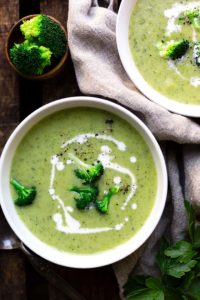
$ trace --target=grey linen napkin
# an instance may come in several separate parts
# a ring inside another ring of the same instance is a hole
[[[114,270],[120,286],[121,296],[123,291],[122,287],[127,280],[131,272],[139,274],[156,274],[157,271],[155,266],[154,255],[158,246],[158,242],[161,236],[165,235],[173,241],[183,237],[186,226],[186,219],[183,200],[186,195],[193,203],[198,211],[200,211],[200,167],[200,155],[199,151],[200,147],[200,126],[193,120],[170,112],[149,100],[141,94],[127,76],[120,61],[117,49],[115,32],[116,22],[116,14],[113,10],[113,1],[108,1],[108,8],[99,7],[97,1],[87,0],[69,0],[68,30],[69,46],[79,86],[82,93],[89,95],[97,95],[114,100],[133,111],[150,129],[161,144],[167,163],[170,187],[166,207],[163,216],[156,229],[146,244],[137,251],[125,259],[113,265]],[[183,144],[189,144],[181,147],[172,142]]]

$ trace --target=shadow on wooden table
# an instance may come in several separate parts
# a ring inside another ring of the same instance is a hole
[[[54,100],[66,97],[80,95],[72,62],[70,56],[66,66],[62,73],[56,78],[42,83],[28,81],[17,77],[11,69],[6,60],[4,51],[5,41],[7,35],[10,28],[19,18],[29,14],[38,13],[45,13],[53,16],[66,25],[68,8],[68,0],[29,0],[1,0],[0,3],[0,106],[0,151],[10,134],[19,122],[34,110],[44,104]],[[67,297],[53,287],[34,270],[22,252],[18,250],[7,251],[0,251],[0,300],[34,300],[38,299],[49,300],[67,300]],[[52,264],[52,267],[62,276],[67,280],[89,300],[119,300],[117,282],[111,266],[88,270],[82,270],[60,267]],[[4,217],[0,211],[0,218]]]

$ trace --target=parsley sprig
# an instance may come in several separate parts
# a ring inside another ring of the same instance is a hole
[[[188,220],[188,235],[186,240],[181,240],[172,245],[171,246],[167,240],[162,240],[159,251],[156,256],[156,261],[160,270],[160,274],[159,278],[148,276],[136,276],[130,279],[125,286],[125,295],[127,300],[200,300],[200,226],[196,221],[196,214],[191,204],[185,199],[185,208],[187,212]]]

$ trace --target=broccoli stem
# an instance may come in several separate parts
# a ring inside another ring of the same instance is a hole
[[[10,181],[13,186],[16,190],[19,190],[24,189],[24,185],[23,187],[19,182],[14,179],[10,179],[12,180]]]
[[[70,153],[69,152],[68,157],[75,162],[78,166],[83,166],[81,167],[88,168],[92,166],[90,165],[85,163],[77,157],[72,153]]]
[[[36,188],[34,187],[26,187],[24,186],[16,180],[15,179],[11,179],[10,183],[14,188],[18,196],[14,201],[17,206],[23,206],[30,205],[34,200],[36,196]]]
[[[119,187],[117,186],[113,186],[109,191],[103,198],[102,200],[98,200],[95,202],[97,210],[102,213],[104,214],[108,212],[108,210],[110,202],[111,199],[114,194],[118,193],[119,189]]]
[[[97,187],[95,186],[90,186],[88,187],[82,188],[76,187],[72,187],[70,190],[70,191],[75,192],[79,194],[79,198],[75,198],[76,206],[79,209],[85,209],[89,204],[95,200],[98,195],[99,192]]]
[[[86,164],[79,159],[77,157],[70,153],[69,156],[74,162],[78,164],[79,168],[74,170],[76,177],[82,180],[84,184],[90,184],[97,180],[98,179],[103,175],[104,169],[102,163],[97,163],[93,165],[90,165]]]

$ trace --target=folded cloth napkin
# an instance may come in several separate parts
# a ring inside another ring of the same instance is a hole
[[[123,290],[122,288],[128,277],[132,271],[141,274],[155,274],[157,270],[155,266],[154,255],[158,246],[158,242],[161,236],[165,235],[173,241],[183,237],[186,226],[186,219],[183,201],[184,197],[188,197],[193,203],[198,211],[200,211],[200,156],[199,152],[200,136],[200,126],[193,120],[170,112],[149,100],[141,94],[127,76],[120,61],[116,44],[116,36],[115,32],[116,24],[116,14],[113,10],[114,1],[104,0],[108,3],[107,8],[98,6],[98,0],[69,0],[68,32],[69,46],[75,69],[76,75],[81,92],[88,95],[97,95],[114,100],[131,110],[147,125],[161,144],[166,159],[168,170],[170,187],[166,207],[162,217],[156,229],[146,244],[140,249],[125,259],[113,265],[114,270],[118,280],[122,295]],[[189,144],[180,146],[175,143],[182,144]]]

